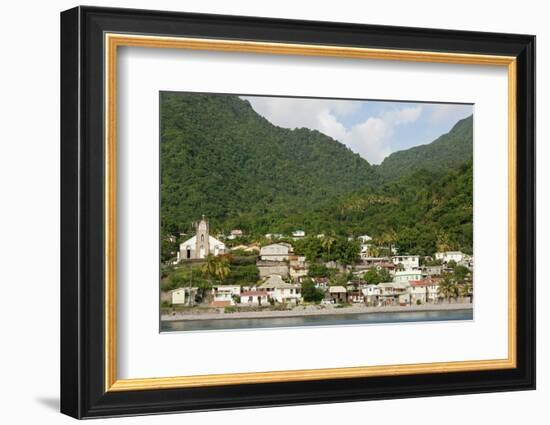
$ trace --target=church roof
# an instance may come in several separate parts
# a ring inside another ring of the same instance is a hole
[[[212,247],[218,246],[223,247],[221,246],[225,247],[225,244],[219,240],[211,236],[209,236],[209,245]],[[196,244],[196,235],[191,238],[185,241],[180,244],[180,248],[188,245],[190,245],[193,250]]]

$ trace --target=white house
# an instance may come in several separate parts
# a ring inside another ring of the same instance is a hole
[[[454,261],[457,263],[462,261],[466,255],[459,251],[447,251],[443,252],[439,252],[435,253],[435,259],[438,260],[442,261],[443,263],[447,263],[450,261]]]
[[[393,280],[393,282],[400,283],[407,283],[412,280],[418,280],[422,279],[422,274],[421,270],[417,269],[413,269],[415,270],[397,270],[394,275]]]
[[[330,283],[328,278],[326,277],[315,277],[317,278],[313,278],[313,280],[315,288],[325,290],[329,287]]]
[[[295,264],[297,265],[292,265],[289,267],[289,271],[291,279],[294,281],[302,282],[303,279],[308,276],[308,274],[309,270],[307,265],[305,264],[301,265],[299,264]]]
[[[250,290],[241,292],[240,297],[240,304],[245,305],[254,305],[256,306],[269,305],[268,295],[269,295],[267,291]]]
[[[289,244],[281,243],[276,243],[261,247],[260,254],[261,260],[268,261],[285,261],[289,259],[289,255],[291,252],[291,248]]]
[[[371,241],[372,241],[372,237],[371,237],[367,235],[361,235],[356,238],[363,244],[366,244]]]
[[[380,299],[381,289],[378,285],[370,284],[363,287],[362,291],[365,298],[365,303],[369,306],[378,306],[380,303]]]
[[[305,237],[305,231],[301,230],[297,230],[293,232],[292,233],[292,237],[296,239]]]
[[[240,297],[241,291],[240,286],[236,285],[221,285],[214,288],[213,287],[214,299],[215,302],[225,302],[225,301],[229,302],[229,305],[235,305],[234,297]]]
[[[422,303],[437,303],[439,299],[439,287],[440,279],[434,278],[429,277],[424,279],[411,281],[409,282],[410,286],[411,299],[411,303],[415,304],[419,302]]]
[[[225,253],[226,249],[225,244],[219,240],[209,235],[209,227],[208,222],[203,215],[202,219],[196,226],[196,235],[180,244],[177,261],[192,259],[203,259],[209,254],[216,256]]]
[[[329,289],[328,293],[329,295],[331,300],[336,303],[343,302],[347,302],[347,290],[345,287],[341,286],[330,286]]]
[[[240,229],[234,229],[230,231],[230,235],[226,239],[233,240],[237,238],[243,236],[243,231]]]
[[[282,280],[281,276],[277,275],[271,275],[264,283],[259,286],[260,290],[265,290],[273,300],[279,303],[299,304],[302,299],[301,294],[301,285],[288,283]]]
[[[419,267],[419,256],[417,255],[398,255],[400,256],[396,256],[392,257],[392,261],[395,265],[402,264],[404,269],[407,270],[411,269],[415,269]]]
[[[197,289],[195,286],[190,288],[177,288],[171,291],[170,290],[171,304],[175,305],[192,304],[194,300],[194,296],[196,295]]]
[[[406,304],[410,303],[410,297],[409,286],[408,282],[384,282],[377,285],[380,289],[380,304],[385,305]]]

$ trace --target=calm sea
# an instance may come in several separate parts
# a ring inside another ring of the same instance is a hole
[[[473,320],[473,309],[463,310],[420,311],[398,312],[391,312],[352,314],[342,314],[311,316],[303,316],[270,318],[248,318],[200,320],[161,321],[161,332],[184,331],[216,330],[267,328],[318,326],[351,325],[408,322]]]

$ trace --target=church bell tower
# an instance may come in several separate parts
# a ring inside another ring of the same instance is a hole
[[[202,218],[197,225],[196,238],[196,245],[195,252],[198,259],[204,258],[208,255],[210,251],[209,242],[209,226],[207,220],[203,214]]]

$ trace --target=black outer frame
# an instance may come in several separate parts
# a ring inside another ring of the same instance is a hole
[[[535,36],[290,20],[109,8],[77,7],[61,13],[61,412],[76,418],[81,418],[306,404],[535,389]],[[199,388],[113,392],[104,392],[104,149],[103,145],[104,129],[104,55],[103,36],[105,32],[113,32],[361,47],[517,56],[517,369],[448,373],[222,386]]]

